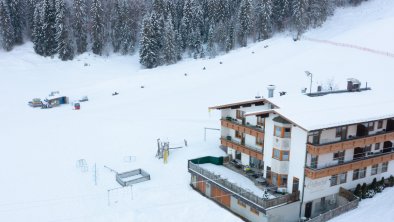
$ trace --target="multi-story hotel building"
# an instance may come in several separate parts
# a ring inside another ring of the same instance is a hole
[[[347,190],[353,189],[359,184],[370,183],[375,179],[387,178],[394,174],[394,155],[393,151],[394,133],[394,101],[389,97],[385,98],[371,90],[361,90],[357,87],[355,92],[349,87],[348,90],[325,93],[304,94],[295,96],[284,96],[233,103],[211,107],[221,111],[221,146],[227,153],[232,163],[238,164],[259,173],[270,189],[281,193],[296,194],[298,198],[268,206],[261,211],[262,217],[252,217],[245,211],[236,211],[234,206],[225,206],[234,212],[250,221],[297,221],[301,218],[319,218],[314,221],[323,221],[337,215],[332,215],[333,210],[338,209],[338,214],[348,209],[357,207],[357,203],[349,206],[355,199]],[[269,210],[275,208],[277,212],[269,215]],[[204,181],[211,180],[199,174]],[[193,182],[198,183],[199,179],[195,177]],[[227,191],[232,197],[237,194]],[[189,170],[194,175],[198,175],[195,171]],[[324,215],[330,210],[330,215]]]

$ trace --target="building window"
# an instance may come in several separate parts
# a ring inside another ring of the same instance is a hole
[[[241,121],[244,117],[245,112],[240,110],[236,110],[236,117],[237,119],[241,119]]]
[[[274,148],[273,151],[273,158],[279,160],[280,160],[280,150]]]
[[[312,156],[311,159],[311,168],[316,169],[318,165],[318,156]]]
[[[257,125],[263,127],[264,125],[264,118],[260,116],[258,116],[257,119]]]
[[[338,175],[332,175],[330,181],[330,186],[334,186],[337,185],[338,179]]]
[[[244,208],[246,208],[246,204],[242,201],[238,199],[237,201],[238,205]]]
[[[241,139],[243,138],[243,133],[239,132],[240,131],[235,131],[235,137]]]
[[[374,122],[368,122],[368,125],[367,126],[369,131],[373,131],[374,129]]]
[[[308,142],[314,144],[319,144],[320,131],[316,131],[309,133],[309,135]]]
[[[255,214],[258,215],[259,215],[259,211],[255,208],[254,207],[250,207],[250,211]]]
[[[275,126],[274,136],[278,137],[282,137],[282,128],[281,127]]]
[[[291,136],[291,128],[284,128],[284,138],[290,138]]]
[[[339,183],[341,184],[346,183],[347,177],[347,172],[339,174]]]
[[[259,137],[256,137],[256,145],[261,146],[263,146],[263,138]]]
[[[380,143],[376,143],[375,146],[376,147],[373,149],[378,150],[380,149]]]
[[[353,180],[362,179],[360,178],[365,178],[366,176],[366,166],[365,168],[359,169],[354,170],[353,173]]]
[[[357,169],[353,171],[353,180],[355,180],[359,179],[359,169]]]
[[[386,163],[382,163],[382,173],[389,171],[388,170],[388,162],[384,162]]]
[[[338,160],[339,165],[340,164],[344,162],[345,152],[346,151],[339,151],[335,153],[333,153],[333,159],[334,161]]]
[[[366,167],[361,169],[360,168],[359,175],[360,180],[361,178],[365,178],[366,176]]]
[[[284,161],[288,161],[289,159],[289,151],[282,151],[282,156],[281,160]]]
[[[364,152],[367,153],[371,152],[372,144],[365,146]]]
[[[286,186],[287,186],[287,175],[281,175],[280,178],[281,179],[280,182],[280,186],[283,186],[281,187]]]
[[[376,175],[378,171],[378,164],[374,164],[376,165],[372,165],[371,170],[371,175]]]
[[[337,127],[336,130],[336,137],[342,137],[342,127]]]
[[[383,120],[379,120],[378,122],[377,129],[382,129],[383,127]]]

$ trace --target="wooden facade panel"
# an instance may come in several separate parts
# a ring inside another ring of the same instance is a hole
[[[221,125],[227,128],[228,128],[245,133],[252,136],[264,138],[264,132],[263,132],[259,130],[255,129],[245,126],[230,122],[231,121],[225,120],[221,120]]]
[[[355,140],[354,143],[354,147],[361,147],[365,146],[365,142],[364,139],[357,139],[359,140]]]
[[[307,177],[312,179],[316,179],[346,172],[361,168],[366,167],[377,164],[394,160],[394,155],[393,153],[382,156],[375,157],[368,159],[362,160],[357,162],[345,164],[317,170],[306,168],[305,171]]]
[[[382,134],[359,139],[356,139],[348,141],[339,142],[331,144],[323,145],[317,145],[307,144],[307,152],[313,155],[319,155],[329,153],[346,150],[347,149],[353,149],[357,147],[363,147],[367,145],[372,145],[376,143],[381,143],[387,141],[394,140],[394,132],[383,134]]]
[[[260,160],[263,160],[263,154],[260,152],[253,150],[250,149],[241,145],[233,143],[233,142],[227,140],[222,138],[221,140],[221,144],[224,146],[226,146],[241,152],[251,156],[255,157]]]

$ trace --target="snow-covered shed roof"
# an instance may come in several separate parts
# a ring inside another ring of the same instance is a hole
[[[273,113],[277,114],[283,118],[307,131],[311,131],[321,129],[372,121],[394,117],[394,99],[391,95],[379,94],[371,90],[360,92],[352,92],[337,94],[331,94],[323,96],[311,97],[304,95],[285,96],[266,99],[271,103],[276,104],[278,108],[270,110],[263,110],[259,112],[254,112],[246,113],[247,116],[254,115],[262,115],[268,113]]]

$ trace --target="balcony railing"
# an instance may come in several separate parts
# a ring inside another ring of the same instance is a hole
[[[196,164],[193,164],[190,160],[188,163],[188,171],[199,175],[205,178],[228,192],[232,193],[235,197],[242,198],[246,202],[255,207],[259,209],[260,211],[265,213],[268,208],[288,203],[294,202],[299,200],[299,191],[291,194],[286,194],[282,196],[272,199],[264,199],[241,187],[235,184],[230,182],[226,179],[223,178],[219,175],[214,174],[214,173],[202,168]]]
[[[348,149],[353,149],[357,147],[364,147],[372,144],[379,143],[387,141],[394,140],[394,132],[390,131],[392,132],[381,132],[374,135],[371,135],[363,137],[353,137],[350,139],[345,140],[333,141],[331,143],[321,144],[314,144],[308,143],[307,146],[308,153],[312,154],[313,155],[318,155],[340,151],[342,151]]]
[[[390,160],[394,160],[394,152],[391,147],[390,152],[378,153],[364,157],[348,161],[344,161],[343,163],[332,165],[326,165],[322,167],[317,168],[307,167],[305,169],[306,176],[313,179],[316,179],[324,177],[342,173],[365,167],[371,166],[372,165],[390,161]]]
[[[258,159],[263,160],[263,156],[264,150],[261,146],[261,148],[252,147],[238,142],[233,140],[231,140],[230,136],[229,138],[221,137],[221,145],[228,147],[249,155]]]
[[[244,133],[257,137],[264,138],[264,129],[259,126],[244,124],[241,123],[232,119],[221,119],[221,125],[228,128]]]

